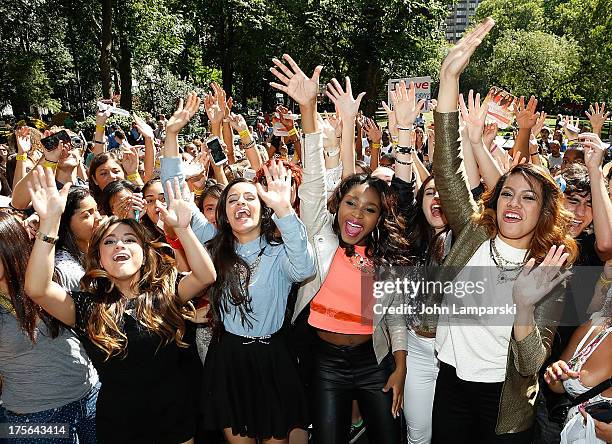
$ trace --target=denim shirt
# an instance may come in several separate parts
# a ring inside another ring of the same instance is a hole
[[[307,230],[294,211],[280,219],[274,214],[272,218],[281,233],[283,243],[276,245],[268,244],[263,236],[244,244],[236,243],[235,247],[238,255],[251,266],[260,255],[259,263],[251,277],[249,288],[252,312],[249,318],[253,328],[242,324],[238,310],[232,307],[229,313],[225,313],[223,321],[225,329],[229,332],[237,335],[258,337],[274,334],[282,327],[288,298],[292,283],[304,281],[315,274],[315,262],[312,248],[308,241]],[[216,230],[206,219],[199,210],[193,210],[191,227],[200,242],[205,243],[216,235]],[[161,177],[163,183],[175,177],[182,181],[184,177],[182,170],[182,162],[180,158],[161,158]]]

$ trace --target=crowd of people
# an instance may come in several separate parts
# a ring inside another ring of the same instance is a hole
[[[459,80],[470,58],[495,23],[489,17],[451,48],[441,66],[439,91],[429,125],[422,119],[424,100],[417,100],[414,85],[401,82],[392,94],[385,128],[359,111],[364,92],[354,96],[350,79],[329,81],[326,92],[337,113],[318,113],[320,65],[309,77],[288,54],[272,61],[273,86],[299,105],[300,117],[278,105],[269,124],[260,117],[251,128],[242,115],[232,112],[232,100],[216,83],[203,99],[193,93],[180,100],[172,116],[149,121],[136,116],[128,132],[107,125],[110,110],[98,111],[93,141],[60,126],[42,132],[27,126],[17,127],[2,153],[0,220],[0,442],[99,443],[205,443],[210,442],[347,444],[365,433],[369,443],[611,443],[612,439],[612,167],[610,147],[600,140],[609,114],[601,103],[588,110],[589,126],[576,128],[572,118],[558,118],[555,129],[549,128],[535,98],[519,100],[512,147],[506,147],[478,94],[460,95]],[[480,307],[511,306],[510,317],[465,317],[448,309],[455,294],[440,290],[410,294],[398,289],[374,293],[397,276],[426,282],[483,282],[481,294],[472,297]],[[204,108],[211,132],[186,142],[178,135]]]

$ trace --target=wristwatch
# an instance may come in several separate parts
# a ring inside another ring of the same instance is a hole
[[[38,231],[35,236],[36,238],[53,245],[55,245],[58,239],[57,237],[52,237],[45,234],[40,231]]]

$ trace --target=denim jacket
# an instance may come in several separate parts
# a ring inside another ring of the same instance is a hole
[[[339,240],[332,228],[334,217],[327,209],[327,190],[326,188],[322,133],[305,134],[304,147],[305,157],[303,161],[303,180],[298,191],[300,199],[300,216],[306,227],[310,242],[313,247],[316,261],[316,274],[302,284],[299,291],[292,322],[296,320],[300,312],[308,305],[318,292],[326,278],[339,245]],[[407,350],[407,327],[404,315],[388,314],[383,315],[374,313],[373,318],[374,329],[373,338],[373,345],[377,360],[379,364],[387,354],[399,350]],[[402,295],[385,295],[379,301],[382,307],[400,306],[405,302]]]

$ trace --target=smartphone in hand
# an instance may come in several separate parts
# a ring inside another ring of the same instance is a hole
[[[216,136],[209,138],[206,142],[207,146],[211,154],[212,159],[215,165],[219,166],[227,162],[227,157],[224,151],[219,138]]]

